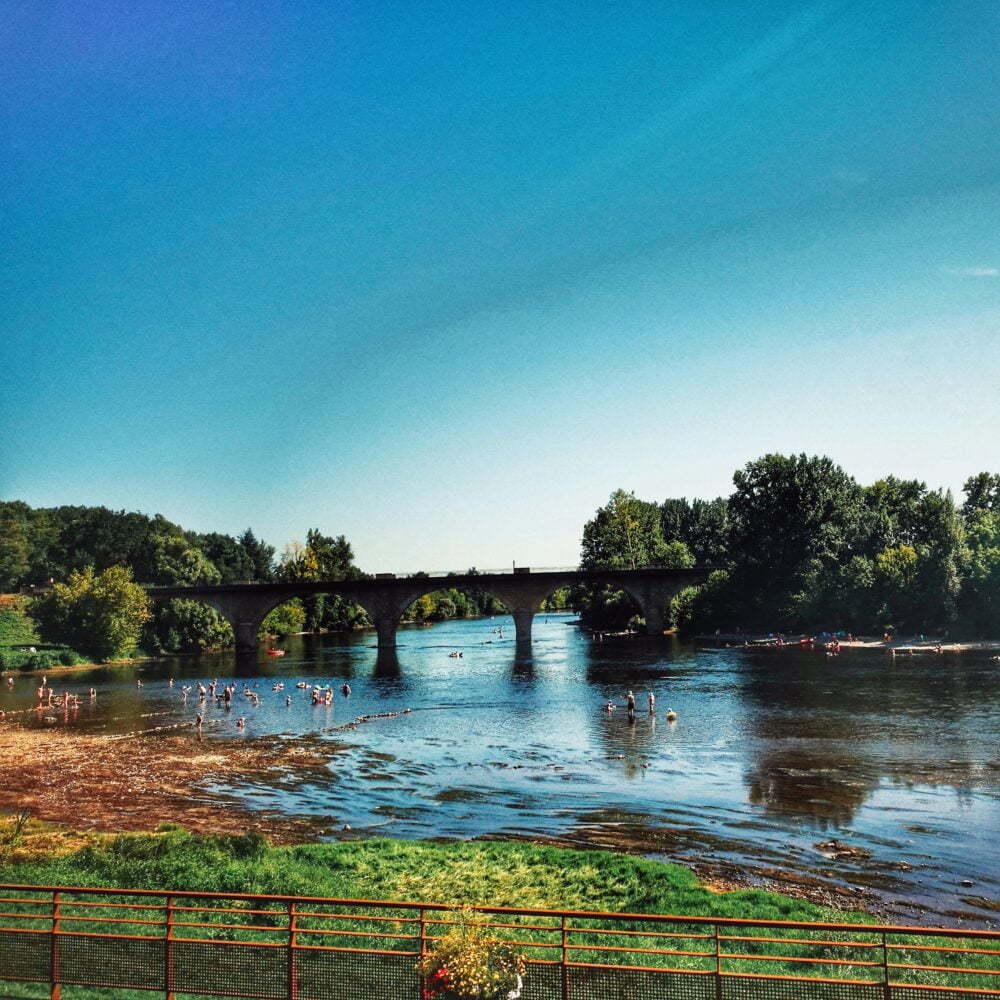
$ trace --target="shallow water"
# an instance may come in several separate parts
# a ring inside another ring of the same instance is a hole
[[[532,834],[607,844],[611,838],[686,863],[715,862],[798,871],[878,893],[894,918],[990,924],[1000,913],[1000,669],[985,656],[887,658],[881,653],[848,652],[835,659],[812,653],[729,650],[708,651],[638,639],[594,644],[562,615],[539,615],[530,660],[516,657],[510,618],[454,622],[400,630],[397,655],[378,656],[371,634],[296,638],[280,660],[263,657],[239,681],[261,694],[259,708],[239,696],[232,711],[206,706],[205,740],[305,734],[340,747],[322,780],[291,774],[266,786],[241,780],[239,774],[205,774],[207,785],[235,792],[252,805],[322,818],[331,830],[416,838]],[[233,656],[216,656],[59,676],[56,689],[97,689],[97,698],[71,713],[28,713],[36,725],[73,725],[94,733],[185,732],[200,708],[196,688],[183,700],[181,687],[238,672]],[[33,705],[33,681],[21,677],[13,692],[0,692],[0,709],[17,710]],[[298,680],[335,687],[333,706],[312,706]],[[838,859],[817,845],[835,838],[871,855]],[[340,731],[359,715],[413,710]],[[632,687],[640,707],[634,724],[627,719],[623,695]],[[648,691],[656,693],[656,715],[645,710]],[[611,699],[620,705],[610,714],[601,707]],[[346,699],[338,689],[347,680],[352,692]]]

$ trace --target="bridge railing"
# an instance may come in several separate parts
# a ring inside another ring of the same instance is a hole
[[[444,904],[263,895],[0,885],[0,991],[42,989],[45,995],[68,999],[76,987],[89,996],[162,994],[167,997],[214,996],[315,1000],[419,1000],[425,994],[415,963],[461,917]],[[480,907],[476,912],[497,934],[510,940],[528,959],[523,1000],[605,1000],[611,998],[705,1000],[960,1000],[974,996],[1000,998],[1000,932],[845,923],[822,923],[495,907]]]
[[[579,566],[525,567],[518,567],[508,566],[503,568],[475,568],[471,576],[510,576],[524,574],[567,573],[576,573],[580,571]],[[408,573],[375,573],[375,578],[388,576],[403,579],[466,577],[470,576],[469,570],[436,570]]]

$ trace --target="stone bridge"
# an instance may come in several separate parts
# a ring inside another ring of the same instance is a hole
[[[504,573],[460,574],[441,576],[380,574],[359,579],[336,581],[300,581],[273,583],[248,583],[182,587],[146,587],[151,600],[164,600],[178,598],[197,600],[213,608],[232,624],[238,653],[257,650],[257,634],[264,617],[277,606],[293,598],[317,594],[338,595],[365,608],[376,630],[380,649],[396,646],[396,634],[404,610],[416,599],[435,590],[451,588],[486,591],[504,604],[515,620],[515,638],[520,647],[530,644],[533,617],[550,594],[563,587],[580,584],[607,584],[627,592],[635,601],[645,619],[647,634],[662,635],[664,628],[664,614],[668,601],[685,587],[706,581],[709,569],[563,570],[534,571],[524,568]]]

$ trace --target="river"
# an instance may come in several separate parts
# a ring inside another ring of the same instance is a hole
[[[237,681],[260,693],[259,707],[240,697],[231,712],[211,703],[205,708],[204,740],[297,736],[335,742],[339,750],[322,776],[289,774],[269,784],[242,780],[239,774],[206,774],[206,783],[257,807],[319,817],[331,836],[385,835],[403,838],[542,835],[562,842],[625,846],[711,872],[742,872],[757,884],[771,885],[774,874],[838,887],[895,919],[989,926],[1000,918],[1000,669],[984,655],[922,656],[892,660],[880,653],[852,651],[835,658],[797,651],[697,650],[689,645],[632,639],[594,643],[563,614],[537,616],[531,659],[517,658],[510,618],[468,620],[401,629],[396,655],[377,655],[371,634],[293,638],[280,660],[264,657]],[[237,672],[233,656],[217,655],[60,676],[57,686],[98,692],[64,723],[93,733],[182,732],[200,710],[196,688],[184,700],[182,687]],[[334,685],[333,706],[313,706],[298,681]],[[27,677],[0,698],[3,709],[23,708],[33,697]],[[629,687],[638,695],[638,717],[630,723],[623,705]],[[342,729],[358,716],[404,711],[409,712]],[[646,712],[649,691],[656,696],[656,715]]]

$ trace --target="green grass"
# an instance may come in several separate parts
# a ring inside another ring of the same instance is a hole
[[[0,865],[0,880],[7,882],[383,899],[541,908],[581,909],[798,920],[845,919],[845,915],[787,896],[758,889],[716,894],[702,887],[692,872],[680,866],[604,851],[576,851],[518,843],[468,843],[442,844],[384,839],[275,848],[259,837],[201,837],[173,829],[167,833],[126,835],[102,839],[72,854]],[[860,913],[846,919],[864,920]]]
[[[612,852],[564,850],[525,843],[427,843],[385,839],[274,848],[258,836],[204,838],[171,828],[159,834],[96,837],[80,849],[59,853],[58,841],[39,828],[36,849],[29,847],[6,861],[0,851],[0,881],[17,883],[359,898],[442,903],[800,921],[873,922],[866,914],[834,911],[776,893],[749,889],[718,894],[703,888],[690,870],[679,866]],[[878,958],[878,950],[849,952],[839,943],[827,947],[741,942],[726,947],[761,956],[761,960],[726,967],[733,971],[803,975],[851,976],[878,981],[882,969],[826,965],[827,959]],[[631,930],[675,930],[691,937],[685,940],[660,941],[615,934],[604,936],[576,934],[574,943],[675,948],[711,952],[712,943],[700,925],[663,926],[639,921]],[[596,950],[573,953],[575,961],[696,969],[714,969],[712,956],[641,956]],[[349,939],[355,947],[385,948],[385,941],[367,934],[394,928],[405,934],[413,934],[413,924],[338,923],[332,910],[330,922],[302,918],[300,926],[361,930],[364,936]],[[900,972],[916,982],[999,988],[996,976]],[[220,940],[261,940],[260,933],[232,927],[185,929],[185,935]],[[973,969],[997,968],[995,956],[955,956],[946,962]],[[893,960],[946,965],[936,954],[905,950],[893,954]],[[558,941],[558,922],[549,931],[509,930],[523,941]],[[275,927],[281,941],[286,918],[277,904],[273,914],[252,916],[251,921]],[[763,961],[764,955],[819,956],[823,965]],[[212,925],[239,922],[231,912],[198,916]],[[558,954],[540,947],[524,949],[531,958],[553,958]],[[843,932],[821,932],[819,936],[836,942],[848,940]],[[877,944],[879,935],[862,932],[853,939]],[[412,911],[386,912],[386,916],[413,917]],[[101,923],[71,928],[98,932]],[[576,918],[575,927],[597,926]],[[330,943],[328,938],[314,938],[308,943]],[[529,923],[547,922],[547,918],[528,918]],[[922,943],[941,944],[929,937]]]

